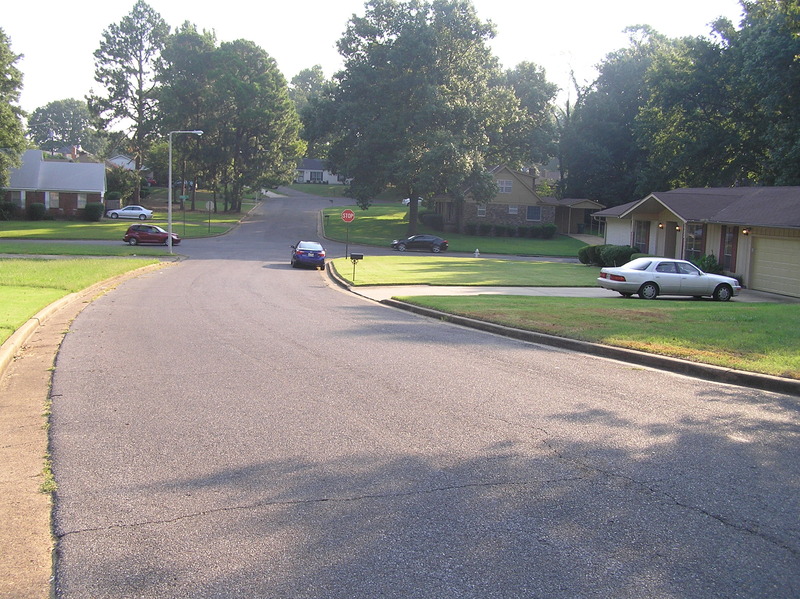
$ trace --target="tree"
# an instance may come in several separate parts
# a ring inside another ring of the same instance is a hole
[[[52,150],[56,147],[76,145],[81,146],[84,150],[94,153],[101,149],[98,140],[98,134],[92,126],[92,116],[85,101],[74,99],[65,99],[51,102],[34,110],[28,120],[28,134],[35,144],[44,150]]]
[[[90,112],[99,118],[104,128],[114,121],[123,124],[129,132],[137,171],[141,168],[144,154],[156,131],[157,119],[157,94],[155,76],[169,29],[163,18],[142,0],[138,0],[130,13],[117,24],[112,24],[105,30],[99,47],[95,52],[95,80],[105,87],[105,96],[89,95],[88,102]],[[139,201],[138,187],[134,195],[134,201]]]
[[[242,197],[247,188],[270,188],[293,182],[296,173],[297,165],[305,150],[305,145],[299,136],[300,122],[293,103],[289,97],[287,83],[273,59],[262,49],[250,41],[239,40],[222,43],[214,53],[210,76],[211,88],[209,119],[202,128],[207,134],[203,142],[205,160],[219,165],[218,177],[224,188],[226,200],[234,211],[240,210]]]
[[[1,28],[0,31],[0,188],[8,184],[9,168],[20,166],[20,156],[26,147],[22,120],[24,113],[20,107],[16,105],[19,100],[22,83],[22,73],[16,68],[15,64],[22,56],[12,53],[10,41]]]
[[[531,62],[524,62],[505,72],[505,84],[513,90],[530,119],[529,146],[529,155],[528,159],[531,164],[540,164],[548,161],[556,152],[555,142],[556,136],[555,130],[556,124],[554,116],[554,100],[559,88],[556,85],[547,81],[545,72],[542,68]]]
[[[639,178],[642,170],[647,165],[647,154],[640,140],[636,135],[636,118],[646,99],[645,76],[656,52],[668,40],[648,27],[641,26],[628,29],[630,36],[630,46],[610,54],[600,66],[600,74],[589,90],[581,90],[579,94],[580,102],[573,107],[566,138],[561,141],[567,174],[565,196],[576,198],[587,197],[611,206],[634,200],[642,195]]]
[[[337,90],[328,105],[332,115],[332,130],[338,137],[331,145],[329,158],[335,171],[352,179],[350,192],[362,208],[368,208],[373,197],[390,185],[412,198],[408,232],[414,233],[417,217],[417,197],[444,194],[463,201],[468,189],[477,201],[490,201],[497,190],[486,167],[501,162],[522,163],[530,156],[523,137],[527,129],[527,117],[512,89],[498,84],[502,76],[496,59],[491,53],[487,42],[495,34],[492,24],[478,20],[471,2],[459,0],[408,1],[372,0],[367,3],[365,17],[353,17],[337,46],[345,61],[345,70],[337,75]]]
[[[298,114],[301,114],[311,98],[320,96],[324,91],[328,82],[320,65],[314,65],[313,67],[301,70],[297,75],[291,79],[289,91],[290,97],[295,104]]]

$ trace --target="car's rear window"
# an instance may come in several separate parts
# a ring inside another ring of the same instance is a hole
[[[309,250],[318,251],[322,250],[322,246],[318,243],[310,242],[306,242],[298,244],[298,249],[302,249]]]
[[[643,271],[647,269],[650,265],[652,261],[648,259],[644,258],[638,258],[629,262],[623,267],[633,270],[639,270]]]

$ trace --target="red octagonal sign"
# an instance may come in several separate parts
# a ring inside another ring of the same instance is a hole
[[[355,214],[353,210],[350,209],[346,209],[341,213],[341,217],[344,222],[349,223],[353,221],[355,217]]]

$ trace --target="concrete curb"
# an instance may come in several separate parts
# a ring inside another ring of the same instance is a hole
[[[528,331],[459,316],[413,305],[392,299],[384,299],[378,303],[439,320],[524,341],[626,362],[711,381],[741,386],[800,397],[800,380],[789,379],[704,364],[622,348],[587,342]],[[327,271],[331,279],[346,290],[358,294],[338,273],[333,265],[328,263]]]

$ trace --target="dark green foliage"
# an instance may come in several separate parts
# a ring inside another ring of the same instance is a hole
[[[707,273],[718,274],[723,274],[723,269],[714,255],[710,254],[711,255],[705,255],[692,261],[699,269]]]
[[[443,231],[444,227],[443,215],[434,212],[430,212],[426,211],[421,213],[419,217],[420,222],[426,226],[431,228],[437,231]]]
[[[491,224],[487,223],[478,223],[478,236],[491,236],[493,228]]]
[[[26,217],[28,220],[35,221],[45,220],[47,217],[47,210],[44,203],[32,203],[27,206],[26,211]]]
[[[10,220],[16,217],[19,211],[18,207],[15,203],[8,201],[0,202],[0,220]]]
[[[472,222],[470,222],[465,224],[465,234],[472,236],[477,236],[478,232],[479,224]]]
[[[83,214],[84,220],[91,222],[96,222],[100,221],[104,213],[104,204],[97,202],[93,202],[91,203],[87,203]]]
[[[620,266],[630,261],[632,255],[638,252],[638,248],[628,246],[606,245],[600,251],[601,266]]]
[[[578,250],[577,255],[580,262],[585,265],[591,265],[591,260],[589,254],[589,246],[584,246]]]

